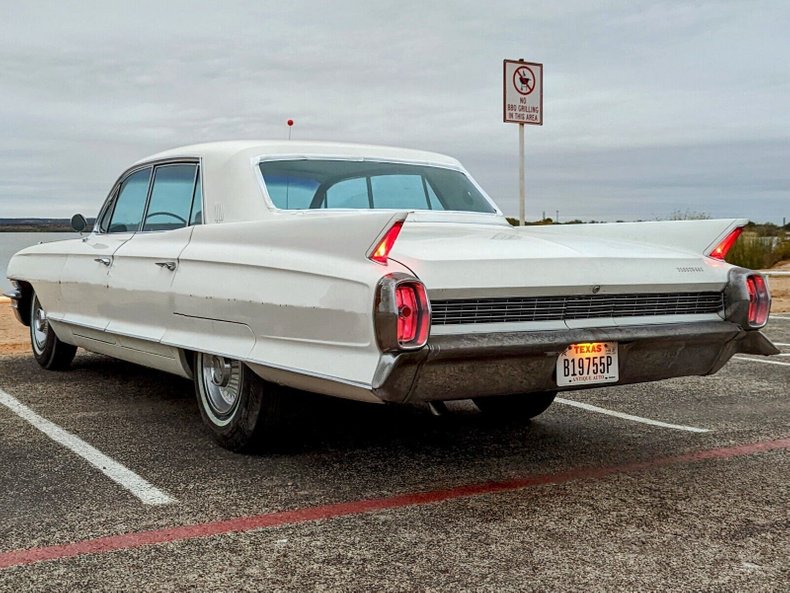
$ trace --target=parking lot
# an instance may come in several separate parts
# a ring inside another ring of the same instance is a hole
[[[715,376],[570,392],[532,423],[505,424],[487,419],[469,402],[457,402],[439,418],[422,409],[365,405],[293,393],[296,411],[276,452],[237,455],[216,447],[202,426],[190,382],[81,351],[69,373],[43,373],[25,351],[0,356],[0,539],[0,590],[5,591],[582,591],[788,591],[790,581],[790,314],[774,316],[766,332],[785,354],[768,359],[740,355]]]

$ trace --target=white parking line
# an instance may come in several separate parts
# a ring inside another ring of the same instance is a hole
[[[710,429],[702,428],[666,423],[642,417],[622,413],[579,402],[556,397],[554,401],[562,404],[579,408],[590,411],[623,419],[660,427],[692,432],[701,433],[710,432]]]
[[[784,366],[790,366],[790,363],[772,360],[768,360],[759,358],[755,358],[744,356],[737,355],[732,357],[734,360],[754,362]]]
[[[787,317],[775,315],[770,315],[769,321],[770,320],[776,319],[785,320],[790,320],[790,317]]]
[[[68,432],[46,419],[37,414],[8,393],[0,389],[0,403],[42,432],[51,439],[77,454],[99,470],[112,480],[128,490],[145,504],[150,505],[161,505],[173,503],[177,501],[142,478],[124,466],[104,454],[78,437]]]

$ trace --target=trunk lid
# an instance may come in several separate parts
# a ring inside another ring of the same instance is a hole
[[[392,259],[408,267],[424,282],[432,299],[537,296],[590,294],[594,287],[597,294],[708,291],[720,291],[726,282],[729,265],[706,257],[687,248],[680,248],[633,240],[609,238],[574,232],[574,226],[561,227],[558,232],[548,232],[542,227],[513,227],[496,222],[438,222],[434,220],[416,220],[409,216],[390,254]]]

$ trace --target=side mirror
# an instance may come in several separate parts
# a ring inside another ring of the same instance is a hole
[[[81,233],[88,227],[88,222],[82,214],[75,214],[71,219],[71,226],[76,232]]]

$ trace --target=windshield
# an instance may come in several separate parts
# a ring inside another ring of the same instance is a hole
[[[259,165],[268,193],[276,207],[282,209],[314,209],[323,208],[441,210],[494,213],[495,209],[467,177],[460,171],[422,165],[385,162],[303,159],[299,160],[265,161]]]

